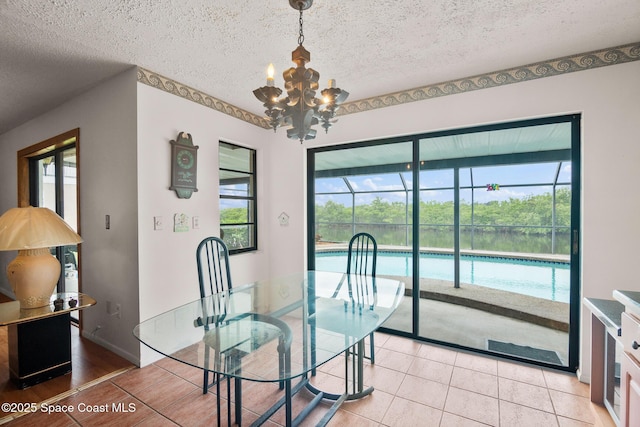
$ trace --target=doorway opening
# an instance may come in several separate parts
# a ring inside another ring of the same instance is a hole
[[[46,207],[55,212],[67,222],[80,235],[79,206],[79,163],[78,159],[79,141],[79,129],[75,129],[26,148],[18,152],[18,206]],[[80,277],[80,245],[69,245],[52,248],[52,253],[59,261],[61,265],[61,273],[55,292],[81,292]],[[73,312],[72,319],[78,321],[78,312]]]

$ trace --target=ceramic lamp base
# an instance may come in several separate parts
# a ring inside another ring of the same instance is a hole
[[[59,278],[61,269],[59,261],[51,255],[48,248],[40,248],[42,249],[24,250],[20,250],[17,257],[8,264],[7,271],[7,276],[16,297],[19,302],[22,309],[36,308],[46,306],[50,304],[50,298],[55,288]]]

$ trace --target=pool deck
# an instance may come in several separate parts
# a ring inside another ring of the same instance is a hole
[[[462,283],[459,288],[454,288],[453,282],[441,280],[422,278],[420,282],[420,298],[460,305],[550,328],[567,333],[569,329],[569,304],[480,286]],[[405,282],[405,296],[411,297],[412,293],[411,277],[387,276],[380,275],[379,277],[391,277]]]
[[[465,283],[461,283],[460,288],[454,288],[452,281],[420,278],[420,298],[429,299],[473,308],[565,332],[569,331],[569,304]],[[470,255],[569,263],[569,255],[511,253],[487,251],[467,250],[460,253]],[[347,251],[347,244],[323,244],[315,249],[319,252],[342,251]],[[379,277],[392,277],[405,282],[405,296],[412,296],[412,277],[390,276],[379,275]],[[379,246],[378,251],[395,251],[408,252],[408,247]],[[430,248],[420,248],[421,252],[452,254],[454,251]]]

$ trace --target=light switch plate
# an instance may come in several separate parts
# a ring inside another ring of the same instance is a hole
[[[163,229],[163,221],[161,216],[155,216],[154,219],[154,230],[158,231]]]
[[[192,229],[199,229],[199,218],[198,216],[194,216],[193,218],[192,216]]]

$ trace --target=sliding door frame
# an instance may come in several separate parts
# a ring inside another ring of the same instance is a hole
[[[580,310],[580,229],[581,222],[580,202],[581,114],[570,114],[560,116],[532,119],[426,133],[413,135],[314,148],[308,148],[307,153],[307,263],[309,270],[315,270],[315,237],[316,233],[315,202],[315,155],[322,152],[365,147],[374,145],[412,142],[413,153],[412,174],[412,202],[414,207],[420,206],[420,171],[437,166],[441,168],[448,167],[454,169],[454,263],[455,285],[459,285],[460,275],[459,259],[460,253],[459,173],[461,165],[459,161],[437,160],[421,165],[420,158],[420,141],[431,138],[559,123],[571,123],[571,148],[533,153],[511,154],[468,158],[463,167],[484,166],[499,164],[507,164],[525,155],[536,161],[550,161],[560,156],[569,157],[571,161],[571,212],[570,295],[568,348],[568,360],[566,366],[561,366],[524,360],[526,362],[557,369],[575,372],[579,366]],[[419,335],[420,312],[419,307],[419,244],[420,219],[419,210],[414,208],[412,212],[412,291],[412,332],[393,330],[381,326],[380,331],[417,340],[436,343],[513,360],[523,361],[522,359],[479,349],[464,347],[456,344],[436,341]]]

